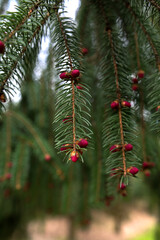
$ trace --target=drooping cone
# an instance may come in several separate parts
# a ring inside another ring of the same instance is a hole
[[[72,151],[70,155],[72,161],[75,162],[79,159],[79,153],[76,151]]]
[[[133,148],[132,144],[125,144],[125,151],[131,151]]]
[[[63,72],[58,76],[62,79],[69,78],[70,76],[68,72]]]
[[[88,141],[85,139],[80,139],[80,142],[79,140],[78,145],[82,148],[86,148],[88,145]]]
[[[144,78],[144,71],[143,70],[139,70],[137,74],[139,78]]]
[[[143,162],[142,167],[144,168],[142,169],[151,168],[155,166],[155,163],[153,162]]]
[[[129,107],[130,108],[131,107],[131,103],[127,101],[122,101],[121,104],[123,107]]]
[[[111,146],[109,150],[112,152],[116,152],[121,150],[121,146],[117,144],[112,146]]]
[[[119,102],[116,100],[112,102],[110,106],[111,106],[112,109],[118,109],[119,107]]]
[[[11,179],[12,175],[10,173],[6,173],[5,178],[6,179],[8,180]]]
[[[138,84],[133,84],[132,86],[132,90],[135,91],[139,90],[138,89]]]
[[[82,86],[78,85],[76,87],[77,89],[82,90],[84,88]]]
[[[76,69],[71,71],[71,76],[76,78],[76,76],[77,78],[80,74],[79,70]]]
[[[121,185],[119,183],[119,189],[123,189],[122,190],[126,188],[126,186],[123,182]]]
[[[126,170],[133,175],[133,176],[139,172],[139,169],[135,167],[131,167],[128,169]]]
[[[82,53],[83,55],[87,55],[88,53],[88,49],[86,48],[82,48]]]
[[[150,177],[151,173],[149,169],[146,169],[143,171],[146,177]]]
[[[71,148],[71,145],[69,144],[63,144],[61,148],[60,147],[60,151],[64,151]]]
[[[45,158],[44,156],[45,160],[46,161],[50,161],[51,159],[51,158],[50,154],[45,154]]]
[[[136,84],[138,83],[138,78],[133,78],[132,81],[135,85]]]

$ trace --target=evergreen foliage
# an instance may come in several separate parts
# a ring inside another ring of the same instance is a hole
[[[105,201],[107,206],[118,195],[126,196],[127,184],[142,170],[146,176],[150,170],[150,166],[146,169],[142,163],[149,164],[156,162],[159,155],[157,148],[159,144],[160,102],[160,77],[159,16],[160,2],[152,0],[145,1],[119,0],[81,0],[81,5],[77,17],[77,25],[69,18],[65,16],[63,1],[51,0],[21,0],[18,5],[15,13],[7,13],[0,16],[0,40],[6,47],[1,51],[0,68],[1,136],[3,140],[1,145],[0,174],[0,190],[2,195],[0,205],[3,209],[0,221],[4,219],[9,221],[14,215],[18,224],[23,210],[24,222],[48,212],[52,214],[66,214],[72,222],[86,223],[90,217],[90,210],[94,206],[103,206]],[[48,37],[50,43],[45,67],[38,78],[34,75],[43,37]],[[17,105],[12,103],[4,104],[20,85],[22,97]],[[151,183],[151,188],[157,180],[157,174],[154,174]],[[19,203],[19,209],[14,209],[14,203],[17,199]],[[152,138],[152,145],[150,141],[151,131],[157,135]],[[2,1],[0,12],[3,12],[5,1]],[[85,141],[84,146],[79,143]]]

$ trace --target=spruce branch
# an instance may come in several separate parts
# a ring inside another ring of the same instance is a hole
[[[139,90],[140,100],[140,109],[141,123],[141,127],[142,143],[142,147],[143,157],[143,161],[146,162],[147,158],[146,153],[146,149],[145,132],[145,127],[144,110],[144,96],[142,86],[144,84],[141,84],[140,91]],[[140,53],[139,49],[138,38],[136,30],[135,30],[134,34],[135,38],[135,43],[137,59],[137,65],[139,70],[141,69],[140,58]]]
[[[157,67],[159,72],[160,72],[160,55],[157,49],[157,47],[152,38],[150,34],[147,30],[145,26],[142,22],[139,16],[135,12],[131,5],[130,5],[128,1],[125,0],[125,4],[128,9],[131,13],[133,17],[134,18],[136,23],[138,23],[138,24],[142,30],[148,41],[152,49],[154,54]],[[124,4],[124,1],[123,2]]]
[[[15,29],[10,32],[12,33],[9,33],[9,35],[5,37],[3,41],[4,43],[9,40],[9,39],[13,37],[13,35],[15,35],[17,31],[21,29],[22,25],[31,17],[35,9],[36,11],[38,7],[42,2],[43,1],[38,0],[38,1],[34,3],[33,2],[31,2],[35,5],[31,7],[28,11],[27,16],[24,16],[24,17],[21,21],[15,28]]]
[[[112,53],[112,57],[114,68],[115,77],[116,83],[116,88],[118,101],[120,104],[121,100],[121,95],[120,91],[119,82],[118,70],[116,58],[115,54],[113,41],[112,38],[112,32],[110,28],[109,30],[107,30],[108,37]],[[126,170],[126,160],[125,156],[124,139],[123,127],[122,120],[122,116],[121,107],[118,108],[119,117],[119,121],[121,137],[122,153],[123,165],[123,169],[124,175],[125,177],[127,173]]]
[[[12,75],[12,74],[14,70],[17,66],[19,63],[19,59],[22,59],[23,55],[25,54],[28,49],[28,46],[24,46],[26,47],[23,47],[20,53],[17,57],[17,60],[12,63],[14,64],[12,64],[10,72],[8,74],[2,82],[0,87],[0,92],[4,89],[5,85]],[[39,24],[33,33],[32,37],[28,40],[27,44],[30,44],[39,33],[41,29],[46,22],[50,15],[50,14],[48,11],[46,15],[44,18],[41,22],[41,27]]]
[[[52,35],[53,39],[56,67],[59,73],[65,74],[67,73],[69,77],[66,79],[62,78],[61,82],[57,82],[56,112],[54,123],[57,124],[56,131],[56,147],[58,148],[65,149],[66,154],[72,158],[71,153],[76,154],[81,157],[81,151],[78,143],[82,137],[90,137],[91,132],[89,128],[90,123],[87,119],[88,111],[88,103],[90,104],[88,100],[89,93],[87,87],[85,83],[83,85],[83,90],[79,91],[76,87],[81,80],[82,76],[82,72],[80,47],[74,23],[68,18],[62,16],[62,12],[58,12],[58,10],[55,10],[54,19],[54,26],[53,24],[54,31]],[[72,72],[78,71],[78,76],[72,76]]]
[[[73,129],[73,150],[76,151],[76,129],[75,122],[76,124],[75,117],[75,89],[74,82],[72,79],[71,83],[72,87],[72,113]],[[60,17],[57,10],[56,12],[55,10],[57,17],[59,23],[63,38],[65,43],[65,47],[66,47],[69,60],[70,68],[71,72],[73,70],[73,66],[71,58],[71,56],[67,40],[64,29],[63,28]]]
[[[160,6],[156,1],[152,0],[148,0],[148,2],[149,2],[155,7],[159,10],[157,11],[160,11]]]
[[[48,152],[48,151],[38,134],[35,129],[32,125],[32,124],[19,114],[15,112],[10,110],[10,111],[7,112],[6,115],[14,118],[23,123],[28,130],[36,141],[42,152],[44,156],[49,153]],[[64,173],[62,169],[54,162],[52,164],[55,169],[57,174],[60,179],[64,179]]]

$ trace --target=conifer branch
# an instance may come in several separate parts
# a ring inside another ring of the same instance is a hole
[[[24,46],[19,55],[17,59],[17,61],[13,62],[13,64],[10,71],[6,77],[1,84],[0,88],[0,92],[4,89],[5,85],[10,77],[11,77],[12,73],[17,66],[19,62],[19,59],[21,59],[27,50],[27,46]],[[50,15],[50,14],[48,11],[46,15],[44,18],[41,22],[41,26],[38,25],[38,26],[34,32],[31,38],[29,39],[27,44],[30,44],[36,36],[40,31],[43,26],[46,22]]]
[[[76,128],[75,123],[76,125],[75,114],[75,90],[74,81],[72,78],[71,82],[72,90],[72,113],[73,129],[73,150],[76,151]],[[69,64],[70,64],[71,71],[73,70],[72,59],[71,61],[71,56],[67,40],[64,29],[63,28],[60,17],[59,16],[58,12],[56,9],[56,14],[60,27],[65,44],[65,45],[67,52],[69,60]]]
[[[112,52],[112,56],[113,62],[115,73],[116,82],[117,94],[118,101],[120,104],[121,100],[121,95],[119,85],[119,81],[118,70],[116,62],[116,58],[114,52],[114,45],[113,43],[111,30],[109,30],[111,29],[107,30],[109,40]],[[120,127],[121,139],[122,151],[123,167],[124,172],[124,176],[126,176],[126,160],[125,156],[124,141],[124,135],[123,131],[122,116],[121,108],[120,106],[118,110],[119,114],[119,121]]]
[[[20,190],[21,186],[21,171],[22,163],[24,156],[24,144],[23,144],[20,150],[20,155],[18,161],[17,165],[18,163],[18,168],[16,177],[16,181],[15,182],[16,186],[15,186],[17,190]]]
[[[149,43],[153,51],[155,58],[157,67],[159,72],[160,72],[160,57],[155,45],[150,35],[145,27],[140,20],[138,16],[133,9],[129,3],[125,0],[126,4],[126,6],[129,10],[134,18],[141,28]]]
[[[18,121],[22,122],[29,131],[36,141],[39,146],[41,150],[44,155],[48,153],[47,149],[45,148],[44,144],[39,137],[36,131],[31,124],[27,121],[21,116],[17,113],[11,110],[6,113],[7,116],[11,116],[18,120]],[[64,178],[64,173],[62,169],[60,169],[58,165],[55,162],[53,163],[52,164],[56,170],[57,175],[62,179]]]
[[[150,3],[160,11],[160,5],[156,2],[153,0],[148,0]]]
[[[43,1],[39,0],[33,4],[35,5],[29,9],[27,16],[24,17],[21,21],[16,27],[14,30],[12,30],[10,34],[4,38],[3,42],[5,43],[7,41],[11,38],[12,38],[13,34],[14,36],[19,29],[20,31],[20,29],[25,22],[29,19],[34,11],[34,9],[35,11],[38,7],[42,2]]]
[[[141,123],[141,127],[142,141],[142,145],[143,157],[143,161],[146,161],[146,150],[145,143],[146,145],[145,140],[145,127],[144,112],[144,99],[143,90],[141,86],[140,90],[139,95],[140,93],[140,107]],[[140,58],[139,47],[137,34],[136,30],[134,34],[135,40],[136,51],[137,61],[138,68],[139,70],[141,69]]]
[[[134,35],[135,41],[136,52],[137,60],[137,64],[139,71],[141,69],[140,58],[139,53],[138,40],[137,32],[135,31]]]

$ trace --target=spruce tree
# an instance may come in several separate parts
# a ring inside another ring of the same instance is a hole
[[[74,230],[75,222],[86,225],[89,221],[91,207],[109,205],[116,197],[126,196],[131,181],[138,176],[138,172],[143,171],[146,176],[150,176],[150,170],[154,165],[156,150],[152,151],[148,145],[148,136],[155,134],[156,141],[159,141],[160,106],[159,87],[160,74],[159,19],[160,2],[152,0],[134,0],[81,0],[81,5],[77,15],[77,24],[71,19],[65,16],[64,0],[20,0],[15,12],[0,16],[0,52],[1,56],[0,73],[1,136],[3,140],[1,145],[0,174],[2,199],[1,197],[0,204],[3,209],[0,224],[15,218],[18,225],[40,216],[44,216],[46,212],[67,215],[70,220],[71,228],[69,239],[74,239]],[[47,37],[50,42],[46,65],[37,81],[34,73],[43,37]],[[10,103],[10,97],[18,87],[22,95],[21,101],[17,105]],[[10,237],[11,233],[4,230],[3,239]],[[0,12],[3,12],[4,4],[8,1],[2,1]],[[18,208],[13,207],[16,201],[20,204]]]

